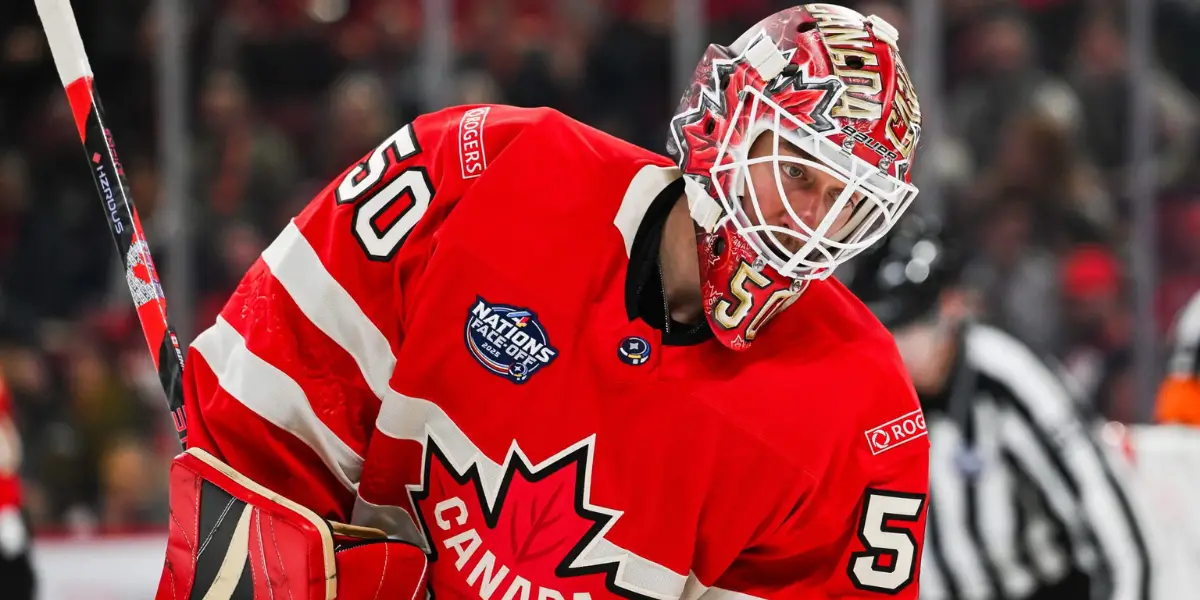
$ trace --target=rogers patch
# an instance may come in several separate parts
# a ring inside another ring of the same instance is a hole
[[[460,163],[462,178],[466,179],[478,177],[487,168],[487,159],[482,137],[483,127],[490,107],[481,107],[466,111],[461,118],[459,126],[459,143]]]
[[[872,455],[877,455],[883,452],[926,435],[927,431],[925,419],[922,411],[918,409],[864,432]]]

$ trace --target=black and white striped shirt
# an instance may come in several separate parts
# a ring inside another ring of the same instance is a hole
[[[1191,297],[1176,317],[1172,326],[1170,339],[1171,345],[1171,351],[1167,366],[1167,375],[1187,379],[1193,379],[1200,378],[1200,291]]]
[[[962,331],[960,352],[946,394],[923,399],[931,444],[929,514],[921,574],[921,598],[967,598],[1143,599],[1149,597],[1149,566],[1146,541],[1119,475],[1091,436],[1063,383],[1027,347],[998,329],[970,323]]]
[[[1156,422],[1200,426],[1200,293],[1195,293],[1175,318],[1170,333],[1171,351],[1167,362],[1165,375],[1158,391],[1155,413]]]

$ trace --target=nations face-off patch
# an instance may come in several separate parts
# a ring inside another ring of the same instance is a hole
[[[477,297],[476,301],[469,310],[465,330],[465,343],[472,356],[488,371],[518,384],[526,382],[533,374],[553,361],[559,353],[550,344],[547,333],[534,312],[526,308],[508,305],[490,303],[482,297]]]

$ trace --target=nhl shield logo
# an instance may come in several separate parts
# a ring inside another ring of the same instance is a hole
[[[465,343],[472,356],[488,371],[518,384],[526,382],[533,374],[553,361],[559,352],[550,345],[547,333],[534,312],[526,308],[492,303],[478,296],[476,301],[469,310],[465,330]]]

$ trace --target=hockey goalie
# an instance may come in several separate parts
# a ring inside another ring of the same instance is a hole
[[[158,598],[479,598],[500,600],[612,598],[800,598],[917,596],[928,467],[923,415],[890,336],[870,312],[829,275],[888,231],[917,195],[909,176],[920,127],[920,109],[890,24],[840,7],[813,3],[773,14],[729,46],[709,46],[671,124],[667,158],[642,150],[549,110],[492,105],[455,107],[421,116],[392,134],[319,194],[261,254],[213,324],[191,344],[185,376],[191,447],[173,465],[171,535]]]

